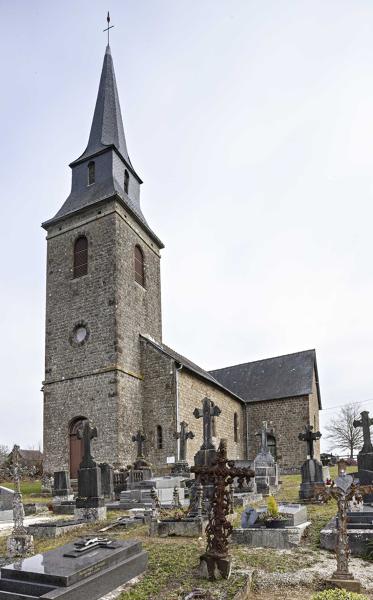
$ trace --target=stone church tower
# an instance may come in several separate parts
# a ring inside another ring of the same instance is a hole
[[[55,216],[41,225],[47,232],[46,329],[44,399],[44,438],[45,472],[67,468],[75,477],[81,457],[81,443],[76,434],[82,420],[87,418],[98,427],[98,438],[94,443],[95,459],[116,464],[127,464],[134,456],[135,449],[128,433],[143,428],[140,333],[161,344],[160,250],[163,244],[149,227],[140,208],[140,179],[132,166],[127,150],[110,46],[105,54],[94,115],[87,147],[81,156],[70,164],[72,171],[72,186],[70,195]]]

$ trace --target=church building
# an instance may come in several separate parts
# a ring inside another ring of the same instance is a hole
[[[308,423],[318,429],[321,404],[315,351],[311,350],[208,372],[165,345],[162,338],[160,259],[164,245],[146,221],[140,206],[140,188],[142,181],[131,162],[127,148],[110,47],[107,45],[88,144],[82,155],[71,163],[72,175],[71,193],[55,216],[41,224],[47,233],[45,379],[43,383],[44,403],[44,471],[49,472],[65,469],[75,478],[82,456],[82,443],[76,434],[85,418],[98,428],[98,438],[93,441],[93,453],[97,462],[108,462],[117,467],[130,464],[136,458],[136,447],[131,438],[140,430],[145,436],[145,454],[157,470],[178,457],[179,443],[175,436],[183,421],[196,436],[188,442],[188,460],[190,464],[202,441],[202,420],[192,415],[207,395],[220,409],[221,415],[214,417],[213,432],[215,439],[228,438],[228,458],[254,458],[259,444],[258,432],[264,419],[271,429],[270,447],[283,469],[297,468],[306,457],[306,445],[298,440],[298,435]]]

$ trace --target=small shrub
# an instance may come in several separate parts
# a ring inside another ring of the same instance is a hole
[[[267,502],[267,512],[270,517],[274,518],[278,518],[279,514],[279,509],[275,497],[270,495]]]
[[[368,600],[367,596],[357,593],[349,592],[345,590],[341,589],[331,589],[320,592],[313,595],[311,600]]]

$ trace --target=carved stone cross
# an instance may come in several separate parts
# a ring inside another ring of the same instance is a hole
[[[261,437],[261,444],[260,453],[268,453],[268,436],[269,434],[273,434],[273,428],[270,429],[266,426],[268,425],[267,421],[263,421],[261,430],[256,435]]]
[[[187,443],[188,439],[193,439],[195,436],[193,432],[188,430],[188,423],[183,420],[180,424],[180,432],[174,432],[174,438],[180,440],[179,455],[179,461],[186,462],[187,458]]]
[[[203,443],[200,449],[215,449],[214,445],[212,441],[212,423],[213,417],[221,415],[221,409],[213,403],[209,398],[205,397],[203,401],[202,409],[195,408],[193,415],[197,418],[203,418]]]
[[[202,484],[212,484],[214,488],[214,493],[209,514],[209,522],[206,528],[207,546],[205,554],[200,559],[206,563],[210,579],[215,579],[216,567],[220,572],[223,578],[228,578],[230,574],[230,562],[228,554],[228,539],[233,528],[227,517],[231,505],[230,488],[236,478],[240,488],[246,479],[247,484],[256,474],[250,468],[236,468],[234,461],[227,460],[227,439],[221,439],[215,462],[210,466],[192,466],[190,471],[197,475]]]
[[[144,442],[146,441],[146,437],[142,434],[140,430],[139,430],[136,435],[132,435],[132,441],[137,443],[137,458],[144,458],[143,454],[144,446]]]
[[[301,441],[305,441],[307,444],[307,453],[312,460],[314,457],[314,442],[319,439],[320,439],[322,434],[318,431],[313,433],[313,426],[306,424],[304,433],[299,433],[298,438]]]
[[[364,443],[362,448],[361,453],[368,453],[373,452],[373,447],[371,441],[370,426],[373,425],[373,418],[369,418],[369,411],[361,411],[361,420],[354,420],[353,425],[356,428],[363,428],[363,435]]]
[[[91,454],[91,440],[97,437],[97,428],[95,427],[91,428],[88,419],[82,425],[82,427],[78,430],[77,435],[78,439],[83,439],[83,457],[79,468],[89,468],[96,467],[96,464]]]

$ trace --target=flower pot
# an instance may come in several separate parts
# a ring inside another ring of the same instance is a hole
[[[266,528],[280,529],[284,529],[287,521],[283,519],[273,519],[269,521],[266,521],[265,524]]]

